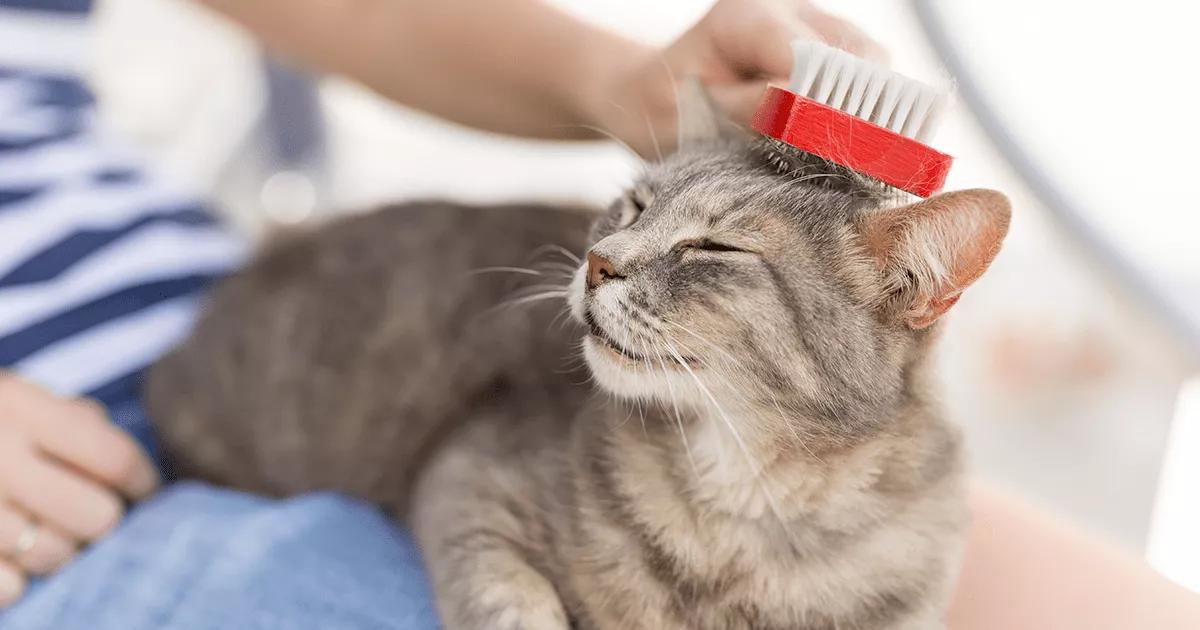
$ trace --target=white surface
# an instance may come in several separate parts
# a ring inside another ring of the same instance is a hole
[[[933,3],[950,18],[971,68],[1017,139],[1032,149],[1035,157],[1074,196],[1085,202],[1091,220],[1149,272],[1171,277],[1179,283],[1175,289],[1200,292],[1200,205],[1193,189],[1200,163],[1200,90],[1195,64],[1200,58],[1200,3],[1169,0],[1147,0],[1140,2],[1047,2],[1043,0],[1007,0],[1003,2],[969,2],[937,0]],[[1200,326],[1200,304],[1196,304],[1196,322]]]
[[[1181,390],[1159,487],[1147,552],[1147,556],[1153,566],[1169,578],[1190,589],[1200,593],[1200,503],[1197,485],[1200,480],[1200,410],[1200,375],[1189,380]]]

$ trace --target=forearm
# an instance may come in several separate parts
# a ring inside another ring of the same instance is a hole
[[[969,539],[965,567],[950,617],[950,630],[1010,630],[1014,628],[1052,628],[1056,630],[1125,630],[1131,628],[1154,628],[1158,630],[1182,630],[1200,627],[1200,598],[1162,578],[1140,560],[990,489],[975,487],[972,494],[973,524]]]
[[[617,78],[650,57],[650,49],[591,26],[537,0],[288,0],[200,0],[250,29],[273,51],[316,69],[343,74],[362,82],[384,96],[454,121],[493,131],[545,138],[594,137],[594,104],[606,100],[602,90],[616,88]]]

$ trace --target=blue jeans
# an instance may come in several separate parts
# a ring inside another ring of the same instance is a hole
[[[7,630],[286,630],[305,628],[339,630],[379,629],[422,630],[439,627],[418,551],[409,536],[375,508],[334,494],[314,494],[283,501],[272,501],[188,481],[170,486],[152,500],[137,507],[115,533],[88,550],[54,578],[32,586],[24,601],[0,615],[0,628]]]

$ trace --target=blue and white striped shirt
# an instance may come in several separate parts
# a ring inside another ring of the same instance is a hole
[[[133,150],[96,129],[93,97],[78,77],[5,64],[4,42],[0,40],[0,369],[12,370],[63,395],[90,395],[108,406],[115,419],[149,445],[149,430],[138,404],[140,372],[185,335],[194,319],[200,290],[240,261],[244,245],[221,227],[189,191],[150,170]],[[60,1],[56,11],[83,10],[85,3]],[[2,9],[0,20],[13,11]]]

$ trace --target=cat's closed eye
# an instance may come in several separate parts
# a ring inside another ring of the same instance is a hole
[[[748,250],[725,243],[704,238],[698,239],[689,239],[678,242],[673,248],[677,250],[691,249],[696,250],[714,252],[729,252],[752,253]]]

